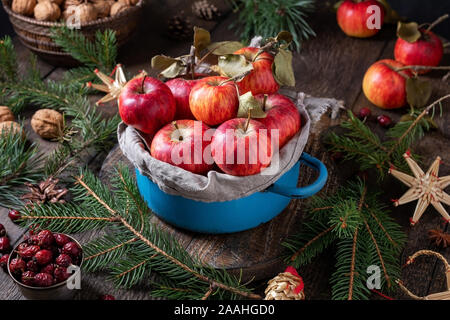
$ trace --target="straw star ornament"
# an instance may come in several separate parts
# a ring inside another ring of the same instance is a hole
[[[450,185],[450,176],[438,177],[439,167],[442,159],[438,156],[425,174],[415,161],[411,157],[410,153],[407,152],[403,155],[414,176],[409,175],[392,168],[388,171],[391,174],[410,188],[401,198],[394,200],[394,205],[396,206],[411,202],[411,201],[418,200],[416,208],[413,217],[410,219],[411,225],[416,224],[426,209],[430,204],[434,206],[436,210],[440,213],[447,222],[450,222],[450,216],[442,204],[443,203],[450,205],[450,196],[443,190]]]

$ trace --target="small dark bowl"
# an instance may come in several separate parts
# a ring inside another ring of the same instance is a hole
[[[79,266],[78,264],[79,269],[67,279],[67,280],[48,287],[34,287],[26,285],[17,280],[12,274],[9,267],[11,260],[17,256],[17,247],[21,244],[19,243],[13,250],[8,260],[7,269],[8,269],[8,273],[13,280],[18,286],[21,292],[26,299],[33,300],[72,300],[77,290],[73,289],[69,289],[67,286],[67,282],[73,277],[80,273],[81,267],[83,260],[83,251],[81,254],[81,261]],[[83,248],[78,241],[72,237],[68,235],[66,235],[81,248]]]

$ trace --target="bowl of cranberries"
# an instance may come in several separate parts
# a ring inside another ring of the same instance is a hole
[[[47,230],[42,230],[27,236],[25,240],[15,247],[9,257],[7,265],[8,272],[20,289],[25,298],[36,300],[63,300],[72,298],[75,290],[69,288],[67,284],[79,271],[83,260],[81,246],[73,237],[60,233],[53,233]]]

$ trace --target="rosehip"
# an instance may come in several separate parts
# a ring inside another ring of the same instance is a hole
[[[7,254],[3,255],[0,259],[0,266],[5,272],[6,270],[6,269],[9,257],[9,254]]]
[[[57,265],[64,267],[67,267],[71,265],[72,264],[72,260],[70,256],[66,254],[63,253],[57,257],[55,261]]]
[[[8,215],[12,222],[13,220],[13,222],[21,218],[21,215],[19,211],[13,209],[9,211]]]
[[[62,249],[62,253],[70,255],[72,258],[76,258],[80,255],[81,251],[81,250],[77,244],[78,243],[73,242],[69,242],[65,244]]]
[[[57,245],[61,247],[62,247],[67,243],[71,241],[69,237],[63,234],[57,234],[59,233],[55,234],[54,233],[54,238]]]
[[[53,255],[51,251],[46,249],[44,249],[39,251],[34,255],[33,260],[37,260],[35,261],[40,265],[46,265],[50,263],[52,261]]]
[[[11,248],[10,245],[10,241],[8,237],[6,236],[2,236],[4,237],[0,237],[0,253],[5,253],[9,252]]]
[[[46,273],[51,275],[53,274],[55,269],[55,265],[52,263],[49,264],[43,267],[40,271],[42,273]]]
[[[371,109],[367,107],[364,107],[360,109],[358,114],[358,118],[363,119],[369,117],[371,114]]]
[[[39,245],[42,247],[48,247],[53,244],[54,240],[55,240],[53,234],[48,230],[43,230],[39,232],[37,236],[38,241],[38,245]]]
[[[382,127],[387,127],[391,125],[392,121],[390,117],[386,115],[381,115],[377,117],[377,118],[379,125],[384,126]]]
[[[12,259],[9,265],[10,272],[13,274],[20,275],[24,272],[26,268],[26,264],[24,260],[20,258],[15,258],[13,259]]]
[[[6,235],[6,230],[3,224],[0,224],[0,237],[2,237]]]
[[[106,294],[107,295],[103,295],[99,297],[101,298],[98,299],[103,300],[116,300],[114,296]]]
[[[35,277],[35,273],[31,271],[27,271],[22,274],[21,281],[22,283],[29,286],[33,286]]]
[[[40,249],[40,247],[36,245],[31,245],[22,250],[19,250],[18,253],[23,259],[31,259]]]
[[[67,268],[63,267],[56,267],[54,271],[54,277],[56,282],[62,282],[66,280],[70,277],[70,275],[67,271]]]
[[[49,274],[45,273],[39,273],[35,275],[34,282],[35,286],[42,287],[48,287],[52,285],[53,285],[54,281],[53,277]]]
[[[39,267],[36,261],[32,260],[31,260],[27,262],[26,267],[27,270],[32,271],[36,273],[39,271]]]

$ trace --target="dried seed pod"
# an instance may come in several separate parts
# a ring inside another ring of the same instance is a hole
[[[34,13],[34,9],[36,5],[36,0],[13,0],[11,8],[13,12],[21,14],[27,16],[32,16]]]
[[[128,9],[129,7],[129,6],[121,2],[115,2],[111,7],[110,15],[113,16],[114,16]]]
[[[115,2],[116,1],[106,0],[92,0],[92,2],[98,14],[98,18],[104,18],[109,16],[110,15],[111,7]]]
[[[13,112],[6,106],[0,106],[0,124],[1,122],[10,121],[14,121],[15,119]]]
[[[59,6],[61,6],[63,2],[63,0],[37,0],[38,4],[39,3],[46,1],[49,1],[54,3],[58,5]]]
[[[34,15],[36,20],[43,21],[55,21],[59,19],[61,15],[61,12],[59,7],[56,3],[48,1],[42,1],[37,4],[34,9]]]
[[[41,109],[36,112],[33,116],[31,120],[31,125],[34,131],[40,136],[45,139],[54,139],[62,136],[64,128],[64,122],[63,115],[55,110],[47,109]]]
[[[128,6],[134,6],[140,1],[138,0],[118,0],[118,2],[122,3]]]
[[[11,132],[11,131],[15,133],[20,133],[25,140],[25,138],[26,136],[24,131],[19,123],[12,121],[6,121],[0,123],[0,135],[7,134]]]

